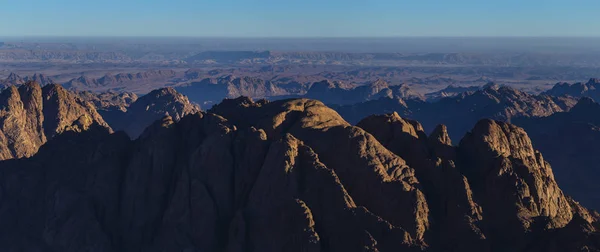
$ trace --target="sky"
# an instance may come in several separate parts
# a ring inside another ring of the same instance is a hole
[[[196,37],[392,37],[415,36],[573,36],[600,37],[600,0],[0,0],[0,36],[173,36]]]

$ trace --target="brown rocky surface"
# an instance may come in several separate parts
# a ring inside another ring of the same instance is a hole
[[[490,245],[481,229],[482,211],[479,205],[473,200],[470,186],[467,180],[455,166],[456,155],[445,126],[440,125],[432,135],[428,137],[423,130],[422,126],[417,122],[401,118],[397,113],[384,115],[369,116],[356,125],[371,133],[387,148],[407,161],[407,164],[415,169],[415,174],[421,183],[429,205],[433,221],[430,234],[432,249],[443,251],[490,251]]]
[[[503,251],[514,247],[518,251],[541,251],[545,248],[557,248],[562,251],[597,250],[598,216],[565,197],[553,180],[551,169],[533,149],[525,133],[513,126],[492,121],[481,121],[457,148],[451,146],[446,127],[440,126],[428,137],[417,122],[400,118],[397,114],[368,118],[358,127],[351,126],[333,110],[316,100],[298,99],[270,102],[242,98],[224,101],[209,111],[185,116],[178,121],[169,116],[155,122],[135,140],[92,123],[85,131],[65,131],[53,138],[31,158],[0,161],[0,223],[12,228],[0,230],[0,250],[15,251],[458,251]],[[507,241],[505,235],[516,238]],[[81,128],[81,122],[72,127]]]
[[[567,111],[576,104],[577,100],[569,97],[554,97],[546,95],[534,95],[506,86],[501,86],[491,83],[480,90],[472,92],[465,92],[458,96],[443,98],[434,102],[425,102],[413,99],[391,99],[386,97],[376,100],[344,106],[333,106],[346,119],[353,124],[370,115],[396,112],[403,116],[419,121],[428,132],[432,131],[437,124],[443,124],[448,126],[449,134],[453,139],[459,139],[478,121],[485,118],[508,122],[517,117],[542,117],[551,115],[555,113]]]
[[[77,93],[81,98],[89,102],[93,103],[97,110],[103,111],[118,110],[126,112],[128,107],[139,98],[135,93],[125,92],[110,92],[95,93],[88,91],[81,91]]]
[[[516,118],[513,122],[526,130],[531,138],[535,148],[540,150],[551,164],[558,183],[566,193],[587,207],[600,210],[600,186],[597,182],[600,176],[600,105],[589,98],[582,98],[569,112],[557,113],[547,117],[537,118]]]
[[[86,102],[58,85],[52,84],[42,87],[34,82],[28,82],[20,86],[10,86],[0,94],[0,159],[4,159],[28,157],[36,153],[39,147],[56,135],[68,130],[83,130],[95,123],[108,127],[106,123],[91,104]]]
[[[582,249],[596,250],[599,241],[597,227],[598,215],[590,212],[563,194],[555,180],[551,168],[533,147],[526,133],[520,128],[509,124],[488,120],[480,121],[462,141],[459,147],[453,147],[445,126],[439,125],[430,136],[426,136],[419,122],[404,119],[396,113],[366,118],[356,125],[371,133],[386,147],[406,160],[408,165],[413,168],[426,196],[432,217],[430,248],[434,250],[451,251],[546,251],[574,251]]]
[[[543,230],[550,230],[562,228],[568,225],[573,218],[573,211],[570,205],[570,200],[565,196],[556,183],[551,167],[544,159],[539,151],[533,149],[531,142],[524,130],[510,124],[489,120],[481,120],[462,140],[459,147],[459,152],[461,163],[459,169],[469,180],[475,197],[484,209],[483,214],[489,236],[493,237],[492,245],[512,250],[521,250],[530,246],[525,234]]]

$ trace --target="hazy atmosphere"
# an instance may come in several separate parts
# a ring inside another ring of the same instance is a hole
[[[429,0],[319,0],[294,1],[270,0],[0,0],[0,251],[45,252],[406,252],[600,252],[600,51],[600,0],[457,0],[453,1]]]
[[[600,9],[600,2],[595,0],[534,0],[520,1],[516,0],[496,1],[461,0],[454,1],[436,0],[419,1],[407,0],[330,0],[326,1],[226,0],[215,1],[195,0],[126,0],[85,1],[67,0],[4,0],[0,22],[7,24],[0,27],[0,35],[11,36],[140,36],[231,37],[383,37],[408,36],[600,36],[600,20],[594,17]]]

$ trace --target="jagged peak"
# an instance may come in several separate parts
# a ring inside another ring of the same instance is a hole
[[[382,79],[378,79],[375,81],[370,83],[369,86],[373,87],[374,88],[376,87],[381,89],[383,88],[387,88],[389,87],[389,83],[386,81]]]
[[[483,89],[486,90],[495,90],[495,91],[499,90],[501,86],[498,84],[494,82],[488,82],[487,84],[483,86]]]
[[[58,94],[63,94],[67,93],[67,91],[62,85],[53,83],[42,87],[43,94],[44,93],[46,96]]]
[[[439,123],[433,131],[429,136],[430,143],[435,143],[452,146],[452,142],[450,136],[449,137],[447,126]]]
[[[21,76],[20,76],[17,74],[13,72],[10,72],[7,78],[6,79],[6,80],[11,81],[17,81],[22,80]]]

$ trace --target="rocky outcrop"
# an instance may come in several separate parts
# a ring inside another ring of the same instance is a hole
[[[537,118],[516,118],[513,122],[527,131],[535,147],[541,151],[552,165],[556,179],[564,191],[585,206],[595,209],[600,209],[600,186],[597,182],[600,177],[600,125],[600,105],[588,98],[581,98],[575,107],[568,112],[558,113],[547,117]]]
[[[121,134],[112,134],[95,127],[78,134],[64,133],[46,145],[31,159],[5,161],[0,182],[4,187],[0,207],[2,223],[15,224],[15,230],[1,236],[0,247],[8,249],[34,249],[71,251],[94,250],[133,251],[240,251],[364,251],[419,250],[424,244],[421,237],[427,227],[427,205],[410,170],[401,159],[385,149],[371,136],[358,128],[351,127],[332,111],[318,102],[306,100],[264,104],[262,109],[255,103],[248,103],[247,111],[239,112],[263,113],[272,117],[238,126],[216,114],[198,114],[187,116],[176,124],[169,116],[148,128],[138,140],[132,142]],[[362,156],[353,153],[355,164],[346,168],[344,158],[333,154],[330,146],[319,146],[321,154],[292,134],[309,136],[315,134],[335,139],[342,137],[350,141],[343,153],[363,152]],[[248,125],[252,123],[267,125],[268,120],[276,123],[265,130]],[[24,204],[37,207],[19,211]],[[18,204],[16,198],[26,199]],[[8,181],[20,181],[17,185]]]
[[[86,102],[58,85],[52,84],[42,87],[34,82],[28,82],[18,87],[12,85],[0,94],[0,160],[14,158],[28,157],[36,153],[40,146],[56,135],[68,130],[84,130],[94,123],[107,127],[109,127],[92,105]]]
[[[494,238],[493,246],[513,250],[522,250],[530,246],[525,238],[527,233],[563,228],[569,224],[573,218],[573,210],[570,205],[570,200],[565,196],[556,183],[551,167],[543,158],[539,151],[534,150],[530,140],[524,130],[510,124],[489,120],[481,120],[475,127],[460,143],[459,153],[462,164],[459,169],[470,181],[475,196],[484,208],[483,215],[487,223],[487,233]]]
[[[152,124],[135,140],[93,124],[81,132],[65,132],[55,137],[31,158],[0,162],[0,222],[12,228],[0,230],[0,250],[83,251],[466,251],[503,251],[507,248],[516,248],[522,251],[539,251],[552,246],[575,251],[583,248],[596,249],[598,216],[566,198],[553,181],[550,167],[538,156],[531,156],[532,148],[522,130],[510,125],[489,121],[480,122],[458,148],[452,147],[445,127],[441,126],[430,136],[426,136],[418,123],[400,118],[397,114],[367,118],[357,127],[352,126],[318,100],[298,99],[270,102],[242,98],[224,101],[209,111],[185,116],[178,122],[169,116]],[[497,163],[506,174],[491,172]],[[517,209],[508,207],[512,198]],[[496,232],[505,227],[508,234]],[[504,234],[516,239],[507,241]],[[485,180],[472,181],[483,175]],[[486,198],[491,193],[499,198]]]
[[[481,228],[482,216],[482,211],[479,205],[474,201],[468,180],[460,172],[456,166],[456,153],[447,134],[446,127],[442,125],[438,126],[433,134],[428,137],[423,130],[422,126],[417,122],[401,118],[397,113],[378,116],[369,116],[356,125],[371,133],[387,148],[407,161],[407,164],[415,169],[415,175],[421,183],[429,205],[433,222],[430,235],[432,249],[436,251],[490,251],[490,244]]]
[[[598,220],[593,214],[563,194],[555,180],[550,166],[545,162],[540,153],[533,149],[531,142],[523,129],[509,124],[488,120],[480,121],[470,133],[463,139],[458,147],[453,147],[445,126],[439,125],[430,136],[426,136],[418,122],[404,119],[395,113],[386,115],[367,117],[357,125],[370,132],[386,147],[406,160],[408,165],[415,169],[415,174],[421,184],[431,211],[432,218],[430,248],[436,251],[545,251],[545,249],[561,247],[567,251],[593,247],[597,240],[597,229],[592,227]],[[579,240],[564,247],[565,238]],[[556,241],[551,247],[547,244],[549,239]]]

